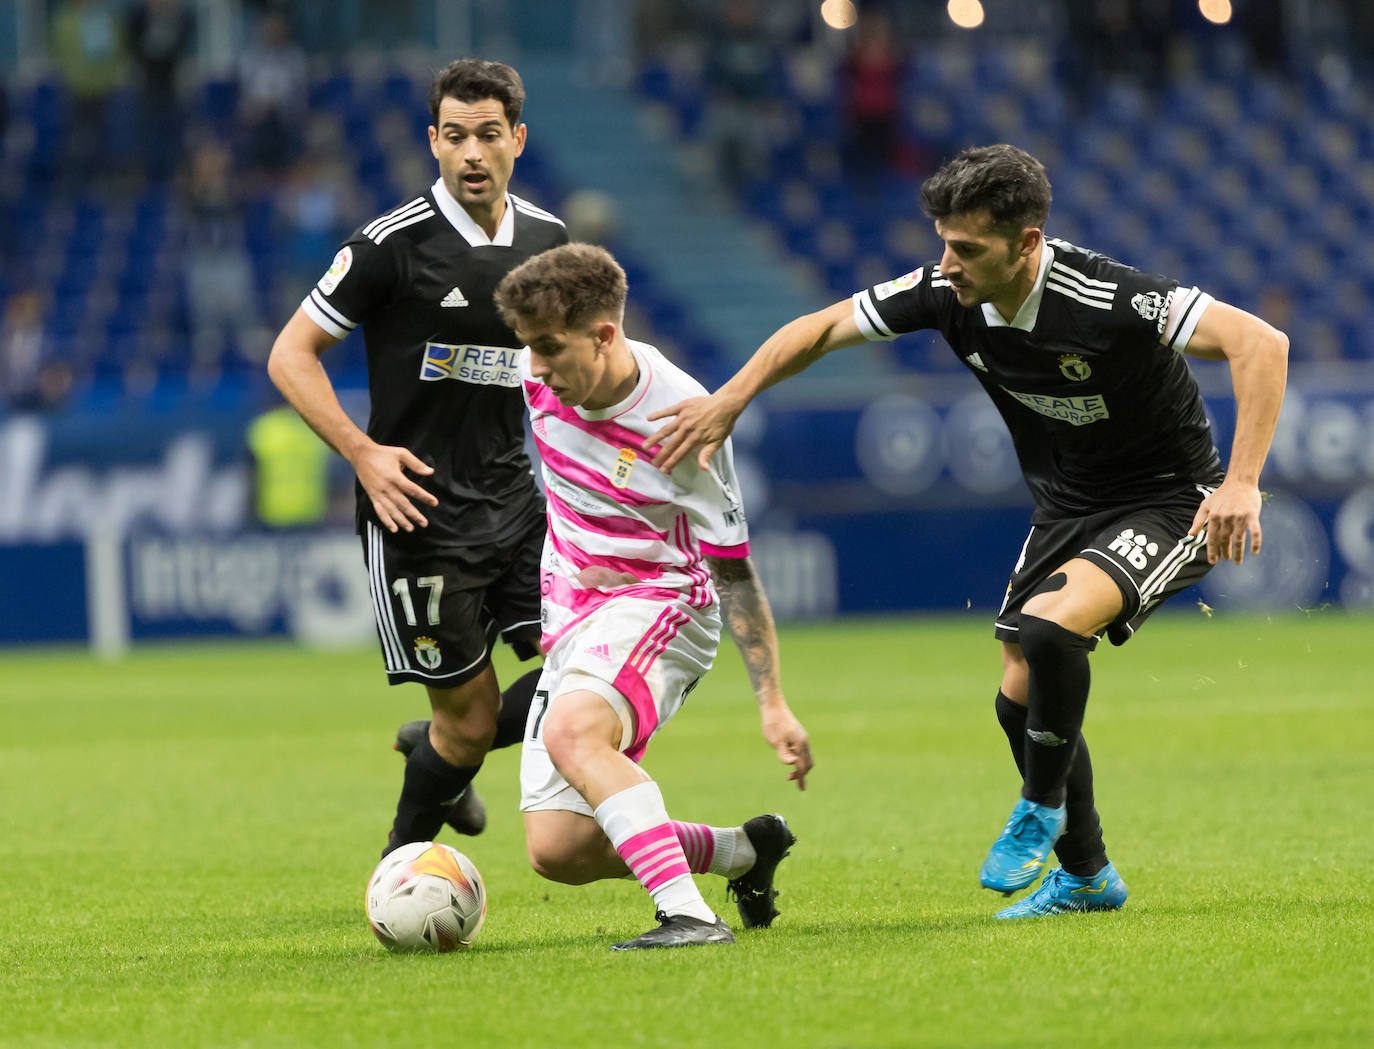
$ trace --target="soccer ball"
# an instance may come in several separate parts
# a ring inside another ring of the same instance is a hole
[[[416,842],[402,846],[384,857],[371,876],[366,893],[366,913],[376,937],[390,950],[401,953],[444,953],[469,946],[482,928],[486,911],[486,894],[481,876],[471,859],[449,846],[433,842]]]

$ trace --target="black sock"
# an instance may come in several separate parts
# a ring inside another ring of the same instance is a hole
[[[1025,770],[1026,725],[1028,714],[1027,708],[1009,699],[999,690],[994,704],[998,721],[1007,737],[1015,764],[1024,784]]]
[[[459,796],[482,766],[454,766],[438,755],[426,733],[406,760],[403,787],[398,801],[395,819],[386,852],[410,842],[432,840],[443,825],[449,804]]]
[[[520,743],[524,736],[530,706],[542,673],[541,667],[528,672],[511,685],[502,693],[496,733],[490,749],[494,750]]]
[[[1093,638],[1085,638],[1050,621],[1023,614],[1020,618],[1019,640],[1029,669],[1029,695],[1025,758],[1026,772],[1022,796],[1028,800],[1053,807],[1065,804],[1066,783],[1083,720],[1090,684],[1089,653],[1095,645]]]
[[[1055,853],[1065,871],[1077,877],[1088,878],[1101,870],[1108,862],[1099,815],[1095,807],[1092,764],[1086,741],[1080,733],[1074,752],[1066,784],[1067,823],[1065,833],[1056,843]]]
[[[1092,877],[1108,863],[1101,825],[1095,805],[1091,759],[1086,741],[1080,731],[1065,786],[1067,823],[1065,833],[1056,844],[1055,853],[1066,872],[1078,877]],[[1013,702],[999,691],[996,700],[996,711],[999,722],[1008,739],[1018,769],[1024,780],[1026,739],[1027,708]]]

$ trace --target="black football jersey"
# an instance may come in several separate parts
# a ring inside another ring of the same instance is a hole
[[[1198,386],[1181,354],[1212,297],[1162,276],[1144,273],[1063,241],[1046,241],[1035,286],[1010,324],[989,304],[963,307],[936,262],[853,295],[854,315],[861,331],[871,339],[889,339],[918,329],[936,329],[991,396],[1006,423],[1040,519],[1083,515],[1151,498],[1187,483],[1217,484],[1223,475]]]
[[[468,547],[501,540],[527,524],[531,515],[543,508],[524,447],[524,409],[517,364],[521,344],[500,318],[491,297],[502,276],[526,259],[569,240],[562,221],[511,194],[497,235],[490,239],[438,181],[427,192],[360,227],[343,245],[330,267],[301,305],[323,330],[341,339],[359,325],[365,338],[370,399],[369,437],[382,444],[407,448],[436,472],[417,481],[440,499],[437,508],[421,507],[430,524],[408,536],[416,545]],[[361,484],[356,486],[358,523],[379,521]]]

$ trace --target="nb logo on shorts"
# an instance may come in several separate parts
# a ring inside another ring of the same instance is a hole
[[[1155,556],[1158,552],[1158,546],[1155,542],[1149,541],[1146,535],[1128,528],[1122,531],[1108,546],[1109,550],[1120,555],[1138,570],[1142,570],[1147,566],[1149,557]]]

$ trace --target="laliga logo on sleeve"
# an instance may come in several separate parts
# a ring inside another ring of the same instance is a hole
[[[330,295],[337,287],[339,283],[349,270],[354,259],[350,246],[343,246],[336,255],[328,271],[318,282],[318,286],[323,294]]]
[[[637,459],[637,453],[629,448],[622,448],[612,470],[611,483],[618,489],[624,489],[628,484],[632,470]]]

